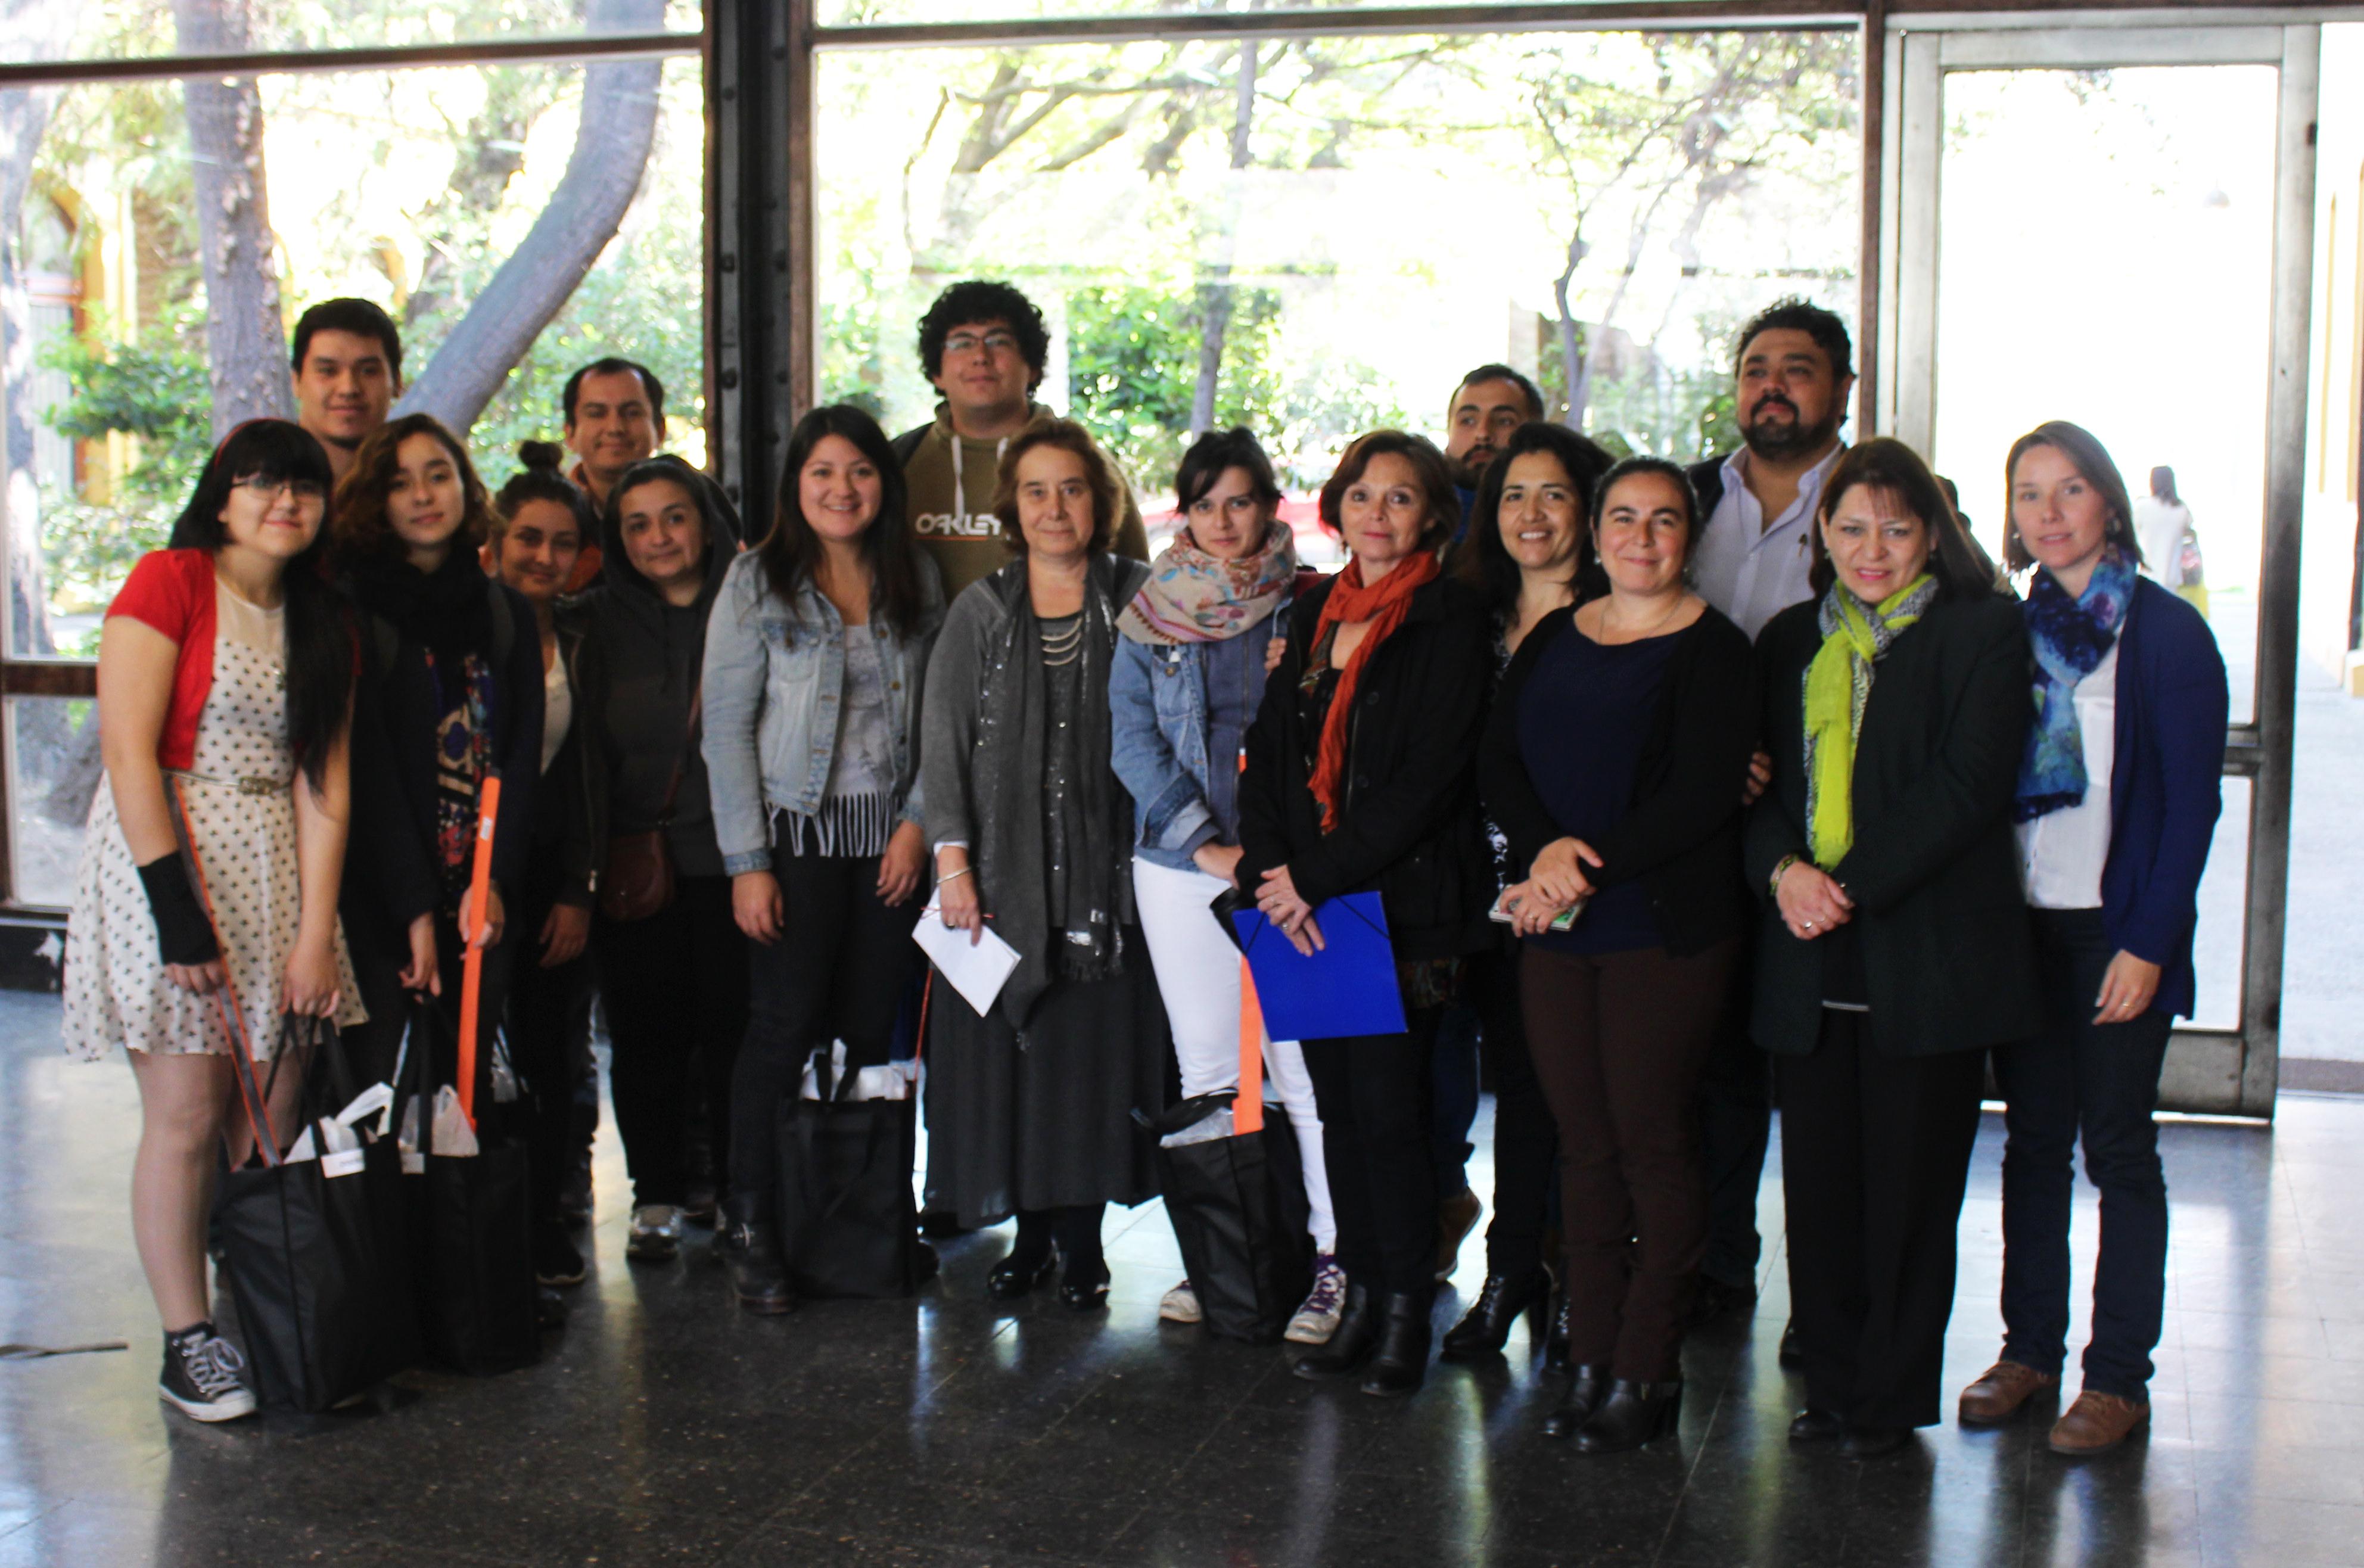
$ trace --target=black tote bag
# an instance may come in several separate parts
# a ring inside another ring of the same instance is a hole
[[[838,1099],[849,1073],[821,1099],[782,1098],[775,1123],[779,1229],[783,1251],[795,1289],[804,1296],[876,1299],[910,1296],[924,1280],[912,1184],[916,1150],[916,1098],[857,1100]]]
[[[366,1135],[359,1161],[318,1159],[226,1172],[217,1188],[214,1218],[223,1249],[221,1271],[231,1292],[261,1405],[268,1412],[318,1414],[364,1392],[421,1359],[421,1346],[402,1203],[400,1155],[393,1137]],[[318,1148],[326,1146],[320,1122],[335,1118],[355,1097],[344,1045],[333,1026],[292,1017],[284,1020],[273,1075],[292,1054],[307,1075],[301,1105]]]
[[[530,1247],[529,1160],[523,1142],[494,1133],[491,1117],[478,1121],[478,1152],[471,1157],[439,1153],[432,1148],[433,1085],[457,1060],[450,1023],[434,999],[422,997],[412,1014],[407,1077],[418,1107],[418,1153],[413,1158],[413,1226],[420,1279],[420,1325],[428,1354],[443,1366],[483,1376],[531,1365],[541,1358],[541,1340]],[[491,1106],[491,1095],[479,1092],[478,1104]],[[479,1073],[490,1070],[486,1052]]]
[[[1286,1116],[1267,1113],[1263,1129],[1169,1147],[1160,1143],[1155,1155],[1164,1202],[1208,1331],[1221,1337],[1255,1343],[1277,1341],[1312,1284],[1313,1251],[1298,1140]],[[1175,1132],[1229,1106],[1229,1096],[1208,1096],[1210,1103],[1189,1102],[1196,1115],[1156,1126],[1159,1133]]]

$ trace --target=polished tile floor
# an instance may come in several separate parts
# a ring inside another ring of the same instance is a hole
[[[123,1212],[136,1101],[124,1066],[69,1063],[55,1051],[53,1000],[0,993],[0,1340],[51,1344],[120,1336],[132,1352],[0,1362],[0,1566],[552,1563],[941,1564],[2364,1564],[2364,1101],[2288,1097],[2276,1128],[2178,1122],[2164,1133],[2176,1215],[2169,1313],[2148,1439],[2083,1464],[2049,1455],[2037,1429],[1927,1429],[1903,1456],[1868,1467],[1788,1450],[1781,1436],[1798,1394],[1773,1362],[1786,1302],[1777,1239],[1758,1314],[1695,1338],[1679,1440],[1635,1455],[1588,1461],[1535,1435],[1550,1397],[1518,1336],[1506,1363],[1436,1370],[1422,1396],[1394,1407],[1289,1377],[1280,1351],[1215,1343],[1156,1324],[1154,1304],[1177,1270],[1157,1208],[1111,1215],[1112,1309],[1080,1318],[1046,1298],[1002,1310],[980,1296],[1006,1231],[953,1244],[942,1280],[912,1303],[820,1305],[775,1322],[736,1313],[700,1244],[674,1266],[630,1269],[621,1259],[626,1195],[618,1151],[603,1141],[592,1276],[542,1365],[492,1381],[410,1373],[398,1407],[298,1432],[250,1422],[209,1429],[164,1414],[152,1395],[158,1339]],[[1994,1351],[1999,1125],[1990,1117],[1972,1183],[1948,1385],[1976,1375]],[[1466,1294],[1483,1269],[1474,1243],[1455,1284]],[[1779,1184],[1768,1181],[1763,1214],[1779,1239]]]

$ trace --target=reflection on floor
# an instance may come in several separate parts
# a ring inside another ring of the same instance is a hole
[[[952,1244],[942,1280],[914,1303],[816,1305],[786,1320],[756,1321],[731,1309],[700,1240],[675,1265],[632,1270],[621,1260],[627,1195],[616,1150],[603,1141],[592,1278],[541,1366],[489,1382],[416,1373],[402,1408],[296,1433],[249,1422],[208,1429],[164,1414],[152,1395],[158,1340],[123,1213],[137,1106],[127,1071],[61,1059],[51,1000],[0,995],[0,1151],[7,1250],[0,1262],[0,1339],[50,1343],[122,1336],[134,1353],[0,1363],[0,1566],[184,1564],[737,1563],[1586,1564],[2361,1563],[2364,1549],[2364,1102],[2291,1097],[2276,1129],[2180,1123],[2166,1129],[2176,1250],[2150,1437],[2081,1465],[2050,1456],[2035,1429],[1929,1429],[1902,1458],[1868,1467],[1787,1450],[1781,1433],[1798,1396],[1773,1359],[1785,1308],[1777,1183],[1767,1184],[1767,1284],[1758,1313],[1695,1338],[1679,1440],[1637,1455],[1588,1461],[1535,1433],[1551,1396],[1518,1334],[1507,1362],[1435,1370],[1424,1393],[1398,1407],[1289,1377],[1280,1350],[1219,1344],[1155,1323],[1155,1301],[1178,1271],[1156,1207],[1110,1217],[1113,1303],[1105,1317],[1077,1318],[1045,1297],[1004,1311],[981,1298],[1006,1230]],[[1990,1117],[1972,1184],[1948,1385],[1974,1377],[1996,1349],[1998,1125]],[[1455,1286],[1474,1290],[1483,1264],[1473,1240]],[[2094,1212],[2080,1208],[2080,1248],[2090,1256]]]

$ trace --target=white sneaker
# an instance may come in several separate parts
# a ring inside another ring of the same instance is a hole
[[[680,1207],[669,1205],[644,1205],[634,1208],[626,1251],[628,1259],[650,1262],[668,1261],[677,1255],[684,1227]]]
[[[1285,1330],[1285,1340],[1290,1342],[1313,1345],[1326,1344],[1337,1329],[1347,1280],[1332,1253],[1318,1254],[1313,1286]]]
[[[1196,1324],[1201,1321],[1202,1311],[1194,1288],[1187,1278],[1166,1292],[1161,1299],[1158,1315],[1161,1320],[1182,1324]]]
[[[159,1397],[195,1420],[206,1422],[226,1421],[252,1414],[257,1399],[241,1376],[246,1365],[235,1346],[213,1331],[209,1323],[165,1339],[163,1373],[159,1384]]]

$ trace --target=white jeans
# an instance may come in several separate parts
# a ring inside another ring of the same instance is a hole
[[[1172,870],[1135,857],[1133,873],[1140,921],[1171,1025],[1185,1097],[1238,1087],[1240,1064],[1241,954],[1221,930],[1208,907],[1226,884],[1199,869]],[[1322,1131],[1311,1083],[1298,1042],[1266,1040],[1263,1054],[1267,1092],[1277,1093],[1291,1122],[1300,1149],[1312,1236],[1321,1252],[1334,1251],[1336,1230],[1324,1163]]]

